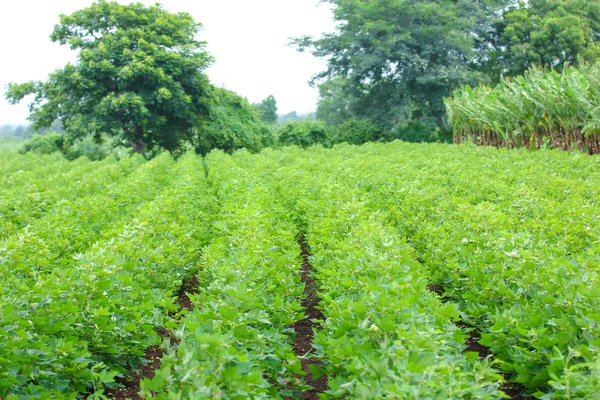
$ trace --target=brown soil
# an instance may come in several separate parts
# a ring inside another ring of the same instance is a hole
[[[144,358],[149,362],[139,367],[139,372],[127,376],[127,378],[116,378],[115,380],[124,387],[114,390],[107,391],[107,397],[115,399],[124,399],[139,400],[143,399],[138,393],[141,389],[141,383],[144,378],[153,379],[156,370],[160,368],[160,361],[166,352],[158,346],[153,346],[145,351]]]
[[[428,290],[435,293],[441,297],[444,295],[444,288],[440,286],[433,284],[431,284],[427,286]]]
[[[307,241],[304,234],[300,234],[297,239],[301,249],[302,262],[302,280],[304,287],[305,298],[302,303],[305,310],[306,317],[293,325],[295,333],[294,351],[297,356],[304,356],[308,354],[314,354],[314,349],[312,343],[314,336],[314,329],[320,326],[313,320],[324,320],[324,316],[322,312],[317,309],[320,299],[316,291],[315,279],[310,276],[313,268],[309,261],[310,254]],[[301,359],[302,369],[306,374],[304,377],[305,382],[313,388],[300,394],[300,398],[306,400],[318,399],[318,393],[323,393],[328,387],[327,383],[328,377],[324,375],[315,380],[310,372],[309,365],[320,365],[321,361],[317,358],[312,357]]]
[[[468,333],[465,352],[476,352],[479,354],[479,358],[482,359],[486,358],[488,356],[493,355],[488,347],[480,344],[479,341],[481,338],[480,333],[470,325],[467,324],[462,321],[459,321],[455,324],[464,330]]]
[[[489,348],[479,343],[481,338],[480,333],[477,328],[470,325],[462,321],[457,321],[456,325],[466,331],[468,335],[466,344],[467,346],[464,352],[478,352],[480,360],[490,356],[492,360],[495,356]],[[525,395],[527,390],[523,385],[509,381],[510,375],[508,374],[502,374],[506,381],[500,388],[504,393],[508,395],[510,399],[516,400],[533,399],[533,397]],[[427,288],[441,297],[443,296],[445,292],[444,288],[433,284],[431,284]]]
[[[180,306],[182,310],[193,311],[193,305],[187,293],[194,294],[200,293],[198,288],[199,284],[198,277],[194,274],[185,280],[184,280],[181,287],[177,293],[176,298],[176,303]]]
[[[141,383],[145,378],[152,379],[155,375],[155,371],[161,367],[160,360],[167,352],[158,346],[149,347],[145,352],[144,357],[149,362],[139,367],[139,372],[130,374],[123,378],[117,377],[115,380],[124,387],[118,389],[108,390],[106,394],[109,398],[120,400],[121,399],[139,400],[143,399],[139,394],[141,387]],[[193,311],[193,305],[187,293],[195,294],[199,292],[198,287],[199,283],[195,274],[183,281],[183,283],[176,295],[176,302],[182,310]],[[155,329],[161,337],[170,339],[171,344],[178,344],[179,342],[171,332],[164,328]]]

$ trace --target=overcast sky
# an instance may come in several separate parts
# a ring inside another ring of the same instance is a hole
[[[317,0],[161,0],[168,11],[186,11],[205,26],[200,38],[208,42],[208,50],[217,60],[207,73],[214,84],[235,91],[252,102],[258,102],[271,94],[276,97],[280,113],[314,111],[316,104],[317,90],[309,87],[307,82],[311,76],[325,68],[324,62],[287,46],[288,38],[306,35],[319,36],[334,29],[331,11],[326,4],[319,5]],[[52,43],[49,36],[61,13],[68,14],[92,4],[93,0],[0,0],[0,7],[0,105],[0,124],[20,123],[25,121],[28,113],[27,102],[12,107],[4,98],[5,86],[10,82],[23,82],[31,80],[44,80],[48,73],[75,59],[75,55],[68,48]],[[145,4],[155,4],[155,0],[150,1],[142,0]],[[120,0],[121,4],[132,2]]]

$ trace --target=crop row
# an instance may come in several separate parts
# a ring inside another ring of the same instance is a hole
[[[318,181],[335,181],[342,193],[358,187],[355,197],[366,202],[359,212],[368,215],[384,215],[399,235],[415,249],[417,255],[431,275],[431,282],[446,288],[446,298],[458,302],[464,322],[476,325],[482,332],[482,343],[497,354],[501,367],[537,396],[548,398],[594,398],[600,391],[600,284],[600,215],[597,210],[598,184],[596,159],[575,154],[511,152],[466,147],[428,146],[395,144],[386,146],[372,145],[358,149],[339,147],[334,157],[330,152],[316,149],[306,153],[288,154],[289,158],[307,159],[311,176],[319,176]]]
[[[541,399],[592,399],[600,393],[600,234],[598,159],[578,153],[509,151],[467,146],[414,145],[395,143],[355,147],[267,150],[260,154],[211,152],[204,160],[189,154],[176,162],[164,155],[147,164],[128,159],[120,176],[112,162],[101,164],[93,177],[85,161],[64,169],[91,186],[54,194],[50,185],[40,191],[49,203],[44,210],[14,229],[0,244],[0,328],[0,398],[74,398],[88,393],[100,397],[116,378],[142,364],[144,349],[162,342],[155,329],[165,327],[173,331],[178,343],[169,350],[154,378],[142,382],[142,394],[148,398],[298,398],[306,388],[298,355],[293,353],[294,323],[304,318],[300,251],[296,235],[301,231],[308,240],[324,320],[312,341],[322,365],[313,371],[328,375],[327,397],[339,398],[501,398],[499,367]],[[455,326],[458,319],[477,327],[483,343],[497,356],[494,363],[465,351],[466,329]],[[197,293],[189,294],[195,309],[180,312],[174,298],[184,278],[197,277]],[[444,288],[444,302],[427,289],[431,283]]]
[[[236,166],[229,157],[221,153],[212,153],[207,160],[210,170],[209,178],[217,192],[221,215],[214,225],[215,237],[203,251],[203,259],[198,276],[198,293],[191,296],[195,308],[180,321],[180,327],[175,334],[180,341],[176,349],[163,359],[161,368],[152,380],[146,379],[142,384],[144,397],[157,399],[190,398],[264,399],[295,395],[303,382],[294,375],[301,372],[301,364],[292,349],[292,335],[289,326],[302,317],[300,301],[302,290],[299,274],[300,268],[299,249],[295,239],[296,227],[290,222],[273,189],[263,181],[259,175]]]
[[[178,162],[176,166],[166,157],[146,164],[115,191],[76,201],[72,212],[56,214],[54,222],[64,224],[75,218],[73,225],[62,226],[54,232],[42,229],[48,225],[39,225],[31,232],[52,249],[47,253],[56,255],[43,264],[42,249],[15,245],[8,251],[4,247],[0,272],[6,284],[2,287],[0,313],[0,398],[75,398],[78,393],[94,392],[101,393],[103,385],[114,386],[114,376],[140,364],[146,348],[161,341],[154,328],[174,325],[168,313],[178,311],[173,299],[184,278],[196,269],[200,255],[198,250],[210,240],[212,219],[216,212],[211,190],[205,179],[201,160],[192,156]],[[60,239],[68,246],[67,252],[61,252]]]
[[[290,159],[299,160],[289,164],[290,158],[279,161],[278,168],[273,168],[272,159],[254,161],[263,171],[266,167],[275,172],[271,177],[272,184],[277,186],[289,211],[306,231],[312,254],[311,261],[325,319],[314,340],[317,356],[323,363],[320,372],[328,375],[328,396],[335,398],[465,398],[496,399],[502,397],[499,389],[501,378],[486,360],[479,361],[476,353],[463,354],[466,334],[453,324],[459,313],[452,304],[443,304],[427,290],[428,272],[413,258],[414,252],[385,222],[380,214],[365,212],[366,207],[355,188],[343,185],[336,176],[329,176],[328,171],[343,174],[347,172],[331,166],[340,160],[314,160],[295,153]],[[246,169],[252,162],[238,155]]]
[[[66,206],[84,196],[92,196],[107,190],[126,178],[139,167],[141,158],[127,158],[119,162],[109,159],[96,163],[78,160],[71,165],[65,159],[45,165],[49,158],[45,156],[37,159],[42,166],[29,169],[1,185],[2,191],[0,198],[0,240],[4,239],[49,213]]]

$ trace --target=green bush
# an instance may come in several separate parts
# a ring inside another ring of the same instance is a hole
[[[359,145],[369,142],[384,142],[394,140],[392,133],[368,120],[362,120],[350,119],[335,127],[333,133],[333,138],[336,143],[346,142],[350,144]]]
[[[245,99],[233,92],[220,88],[214,88],[209,106],[209,116],[201,122],[195,131],[194,147],[197,153],[204,155],[214,149],[220,149],[230,153],[237,149],[246,148],[253,152],[257,152],[264,148],[273,144],[273,135],[271,129],[263,123],[258,113]]]
[[[434,118],[421,118],[423,119],[409,121],[396,125],[393,130],[394,138],[407,142],[413,142],[417,143],[426,142],[433,142],[444,141],[443,136],[437,123]]]
[[[60,152],[67,159],[72,161],[80,157],[84,156],[93,161],[98,161],[103,159],[112,154],[114,155],[113,146],[109,143],[97,143],[94,139],[90,137],[71,143],[65,135],[55,133],[51,133],[44,136],[36,135],[28,141],[18,150],[21,155],[30,152],[41,154],[50,154]]]
[[[279,146],[294,145],[304,148],[316,145],[330,146],[331,142],[330,134],[327,126],[324,122],[318,121],[307,121],[287,122],[279,127],[276,134]]]
[[[83,156],[85,156],[92,161],[98,161],[107,157],[112,153],[109,145],[105,143],[97,143],[91,138],[86,138],[77,142],[71,147],[63,149],[64,156],[69,160],[73,160]]]
[[[56,133],[52,133],[42,136],[38,135],[34,135],[32,139],[26,142],[18,151],[21,155],[29,152],[40,154],[50,154],[62,151],[65,146],[65,137]]]

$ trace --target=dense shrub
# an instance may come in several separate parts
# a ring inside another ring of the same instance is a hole
[[[333,140],[337,143],[346,142],[350,144],[358,145],[370,142],[390,141],[394,139],[392,133],[368,120],[362,120],[350,119],[339,125],[333,129]]]
[[[65,136],[55,133],[51,133],[43,136],[38,135],[34,135],[32,139],[26,142],[18,151],[21,155],[29,152],[40,154],[51,154],[57,152],[61,152],[65,145]]]
[[[246,148],[254,153],[265,147],[273,144],[273,137],[271,129],[263,123],[258,113],[245,99],[233,92],[222,88],[213,88],[208,117],[202,120],[195,130],[194,146],[197,153],[204,155],[214,149],[219,149],[229,152],[242,148]]]
[[[277,141],[280,146],[295,145],[304,148],[320,144],[324,146],[329,146],[331,143],[331,139],[328,127],[324,122],[318,121],[314,121],[304,120],[306,121],[287,122],[280,126],[276,133]]]
[[[92,161],[96,161],[101,160],[107,157],[112,153],[111,148],[107,143],[96,143],[93,139],[88,137],[63,150],[65,158],[72,160],[76,159],[82,156],[85,156]]]
[[[30,152],[42,154],[62,153],[65,158],[69,160],[74,160],[80,157],[84,156],[93,161],[101,160],[111,155],[116,155],[116,151],[113,144],[105,142],[101,143],[97,143],[90,137],[79,140],[73,143],[68,141],[67,137],[61,134],[53,133],[41,136],[36,135],[19,149],[19,153],[24,154]]]
[[[395,138],[406,142],[413,142],[417,143],[426,142],[433,142],[446,141],[445,137],[438,126],[434,118],[423,118],[418,120],[409,121],[405,123],[399,124],[394,128],[393,133]]]

